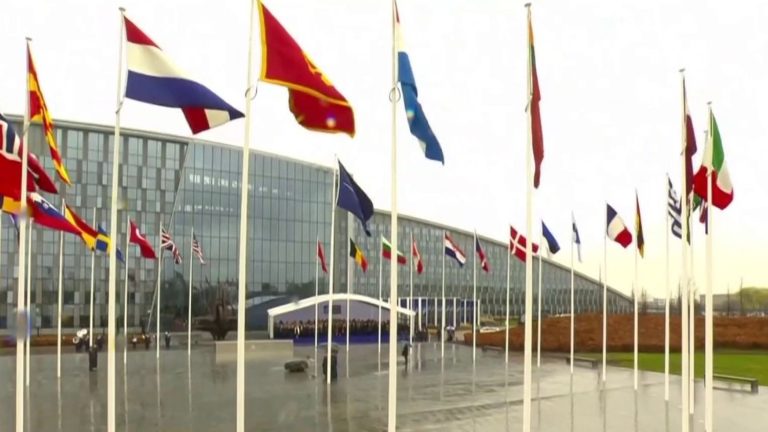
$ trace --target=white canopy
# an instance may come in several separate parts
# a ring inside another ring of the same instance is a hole
[[[271,308],[267,311],[268,315],[269,336],[273,338],[274,317],[285,314],[290,312],[319,304],[328,304],[330,297],[329,293],[302,299],[298,301]],[[390,309],[389,303],[370,297],[358,294],[338,293],[333,293],[333,301],[337,302],[349,300],[365,303],[388,310]],[[415,312],[409,309],[398,306],[397,313],[409,316],[415,316]]]

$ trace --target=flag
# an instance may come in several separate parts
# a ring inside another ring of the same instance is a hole
[[[241,112],[230,105],[202,84],[192,80],[163,52],[159,46],[131,21],[123,15],[125,27],[127,73],[125,97],[154,105],[181,109],[193,134],[207,130],[244,116]],[[197,53],[204,57],[205,53]]]
[[[466,262],[466,255],[461,249],[452,239],[448,233],[444,233],[444,247],[445,255],[454,259],[459,265],[463,267]]]
[[[27,48],[27,57],[28,63],[27,67],[29,95],[29,113],[30,121],[37,121],[41,122],[44,136],[48,145],[55,170],[62,181],[67,185],[71,185],[71,181],[65,167],[54,136],[53,125],[42,91],[32,57],[30,48],[28,43]]]
[[[412,256],[416,264],[417,274],[421,274],[423,272],[424,268],[420,253],[417,247],[415,240],[412,240]]]
[[[367,223],[372,217],[374,213],[374,208],[371,200],[339,161],[339,188],[337,198],[337,205],[355,215],[360,221],[367,236],[371,237],[371,233],[368,228]]]
[[[552,254],[556,254],[560,250],[560,246],[551,232],[546,225],[542,219],[542,234],[547,243],[548,252]]]
[[[668,214],[671,220],[670,230],[675,237],[682,239],[682,213],[681,202],[675,191],[671,180],[668,175]]]
[[[541,170],[541,166],[544,156],[543,131],[541,121],[540,107],[539,105],[541,98],[537,73],[534,45],[534,40],[530,8],[528,8],[528,29],[529,45],[530,101],[529,99],[531,137],[532,141],[532,150],[535,167],[534,178],[534,187],[537,189],[540,183]]]
[[[289,95],[289,107],[298,123],[309,130],[333,133],[342,132],[354,137],[355,131],[355,122],[352,107],[343,95],[337,90],[329,79],[315,64],[282,25],[259,0],[258,4],[261,27],[262,63],[260,80],[288,88]]]
[[[413,136],[417,138],[426,158],[444,163],[444,155],[441,147],[429,124],[418,98],[418,90],[408,54],[405,50],[397,6],[394,2],[395,26],[394,30],[398,60],[398,81],[401,85],[403,100],[410,131]]]
[[[18,218],[17,214],[9,214],[9,218],[10,218],[16,234],[17,246],[18,246],[20,235],[19,225]]]
[[[109,236],[107,231],[100,225],[98,225],[98,234],[96,239],[95,248],[97,250],[109,254],[109,250],[111,249],[111,240]],[[118,247],[116,250],[116,259],[121,262],[125,263],[122,251]]]
[[[509,249],[510,253],[514,254],[520,261],[526,262],[526,253],[527,241],[525,237],[514,228],[515,227],[510,226],[510,234]],[[531,246],[532,250],[532,254],[537,254],[539,250],[539,245],[533,242]]]
[[[68,232],[73,234],[80,235],[81,231],[78,227],[74,225],[62,214],[46,200],[35,191],[29,194],[30,214],[34,222],[42,226],[52,229],[60,231]]]
[[[685,84],[685,80],[683,77],[683,102],[684,110],[685,136],[684,160],[685,164],[685,195],[689,203],[692,197],[694,178],[692,159],[697,150],[694,127],[692,121],[687,102],[687,96]],[[688,211],[690,215],[690,207]]]
[[[636,236],[636,243],[638,251],[641,257],[644,257],[644,240],[640,209],[638,196],[636,191],[636,216],[635,220]]]
[[[130,238],[129,243],[137,244],[139,246],[142,257],[148,259],[158,259],[149,241],[147,240],[145,235],[140,232],[139,228],[135,225],[133,221],[129,220],[130,230]]]
[[[390,243],[382,235],[381,239],[382,243],[382,257],[390,261],[392,257],[392,247]],[[405,255],[401,252],[397,250],[397,260],[398,264],[405,265],[407,262]]]
[[[192,237],[192,244],[191,246],[192,252],[198,259],[200,264],[204,265],[206,263],[204,259],[201,245],[196,238],[196,237],[193,232]]]
[[[354,259],[355,262],[362,268],[363,272],[367,271],[368,264],[362,252],[350,237],[349,242],[349,256]]]
[[[182,263],[182,257],[180,252],[176,245],[173,241],[171,235],[165,229],[161,227],[161,249],[163,249],[171,251],[174,261],[177,265]]]
[[[324,253],[321,242],[318,239],[317,244],[317,257],[320,263],[320,265],[324,273],[328,274],[328,270],[326,265]]]
[[[480,261],[482,270],[489,273],[490,269],[489,264],[485,253],[479,241],[479,239],[475,232],[475,249],[477,254]]]
[[[88,249],[92,251],[96,248],[96,240],[98,235],[98,231],[92,227],[77,214],[70,206],[65,204],[64,209],[64,216],[71,224],[78,228],[80,236]]]
[[[13,126],[4,116],[0,113],[0,195],[12,198],[18,201],[20,200],[23,145]],[[43,167],[33,153],[28,152],[28,168],[27,191],[32,192],[36,191],[38,187],[45,192],[56,194],[58,191],[52,179],[48,176]]]
[[[607,224],[606,235],[612,240],[618,243],[625,248],[632,243],[632,235],[624,223],[622,219],[613,208],[613,207],[607,204]]]
[[[699,211],[700,209],[699,222],[705,225],[705,234],[708,234],[708,216],[709,206],[706,201],[701,201],[700,204]]]
[[[583,261],[582,260],[581,253],[581,242],[580,237],[573,213],[572,214],[572,241],[577,247],[577,253],[579,262]]]
[[[20,201],[4,196],[0,196],[0,211],[13,215],[20,213]]]
[[[701,165],[695,175],[693,182],[694,193],[703,200],[707,200],[707,180],[708,174],[711,178],[712,188],[712,205],[720,209],[725,209],[733,201],[733,189],[724,156],[722,141],[718,126],[713,112],[710,109],[709,116],[709,139],[706,145]]]

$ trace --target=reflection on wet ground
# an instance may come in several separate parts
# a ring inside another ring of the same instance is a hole
[[[507,368],[499,352],[478,352],[476,367],[472,366],[471,347],[448,345],[441,360],[439,346],[425,343],[414,346],[408,371],[398,357],[398,431],[491,431],[520,430],[522,419],[522,356],[512,354]],[[330,386],[315,378],[315,362],[310,363],[309,373],[287,374],[283,368],[284,358],[249,360],[246,371],[246,429],[254,431],[386,431],[388,366],[385,346],[379,360],[376,345],[352,346],[348,357],[342,348],[339,359],[339,380]],[[123,368],[121,354],[117,358],[117,415],[119,431],[230,431],[235,429],[235,362],[216,364],[212,347],[193,349],[191,359],[184,350],[163,351],[158,362],[153,351],[129,352],[127,369]],[[610,368],[606,387],[602,388],[597,370],[577,367],[572,378],[567,365],[561,358],[547,358],[533,377],[533,428],[537,431],[680,431],[679,380],[672,376],[669,404],[663,400],[663,374],[642,373],[640,388],[636,393],[632,388],[632,370]],[[55,377],[56,355],[34,355],[31,361],[32,374],[27,401],[27,430],[71,432],[106,430],[106,354],[100,354],[98,371],[89,374],[86,355],[63,355],[61,381]],[[715,391],[715,428],[743,431],[765,431],[764,411],[768,404],[765,388],[761,395],[721,390]],[[2,356],[0,365],[0,430],[12,430],[15,422],[15,357]],[[703,431],[703,387],[698,382],[693,430]],[[313,348],[296,348],[296,357],[314,356]]]

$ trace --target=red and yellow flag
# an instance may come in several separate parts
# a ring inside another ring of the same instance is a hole
[[[42,123],[43,131],[49,147],[55,170],[62,181],[67,185],[71,185],[71,181],[62,160],[55,138],[53,131],[53,124],[44,99],[32,57],[30,48],[28,44],[28,77],[29,99],[29,109],[30,121],[38,121]]]
[[[259,1],[259,13],[261,26],[262,62],[260,80],[289,88],[289,107],[299,124],[310,130],[332,133],[342,132],[354,137],[355,130],[354,113],[349,103],[323,72],[319,69],[280,23],[263,4]]]
[[[532,150],[535,167],[534,178],[534,187],[538,188],[540,183],[541,171],[541,165],[544,157],[543,131],[541,122],[540,103],[541,97],[537,72],[534,45],[534,40],[530,8],[528,8],[528,27],[529,49],[530,99],[529,103],[532,141]]]

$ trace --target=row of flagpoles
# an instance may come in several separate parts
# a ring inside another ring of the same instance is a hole
[[[115,237],[117,226],[118,175],[120,160],[120,111],[125,98],[156,105],[181,109],[193,133],[198,133],[239,118],[245,117],[241,184],[247,184],[250,143],[250,105],[256,94],[252,73],[252,47],[249,43],[245,114],[231,106],[206,87],[183,74],[154,41],[125,16],[121,8],[121,21],[110,215],[111,238]],[[289,91],[290,109],[303,127],[320,132],[340,132],[354,136],[355,122],[352,107],[260,0],[252,0],[252,6],[260,15],[263,63],[258,80],[286,87]],[[71,183],[53,137],[52,126],[30,54],[28,58],[28,101],[22,140],[7,144],[0,155],[0,170],[10,180],[1,182],[0,194],[17,201],[18,213],[29,216],[39,224],[82,236],[83,229],[71,230],[63,223],[68,220],[53,208],[36,190],[57,193],[56,187],[41,168],[36,158],[21,143],[25,141],[30,121],[41,121],[57,174],[64,184]],[[533,192],[540,184],[544,151],[540,107],[541,97],[537,73],[530,8],[527,3],[528,70],[526,110],[528,121],[526,148],[526,234],[516,236],[517,246],[524,251],[526,269],[523,430],[529,432],[531,419],[532,299],[532,257],[535,247],[531,241]],[[392,1],[392,85],[390,96],[392,106],[391,245],[398,245],[396,104],[402,99],[406,110],[410,132],[420,141],[426,158],[444,163],[443,152],[418,100],[416,84],[409,57],[404,49],[397,6]],[[725,164],[719,132],[711,108],[709,118],[709,138],[701,167],[694,177],[690,159],[695,152],[692,123],[688,114],[683,82],[683,198],[679,207],[686,220],[682,225],[681,237],[688,238],[690,208],[703,202],[722,209],[730,204],[733,194]],[[115,431],[115,314],[116,254],[109,253],[108,299],[108,431]],[[372,204],[341,185],[357,184],[339,163],[339,187],[334,183],[334,200],[365,223],[373,213]],[[706,426],[711,431],[712,401],[712,344],[711,265],[708,265],[706,328]],[[244,431],[244,353],[245,307],[238,307],[237,376],[237,432]],[[388,430],[396,429],[396,385],[396,331],[390,331],[389,350],[389,397]],[[27,218],[22,216],[19,223],[19,247],[18,310],[21,315],[27,300],[25,296]],[[632,242],[631,234],[613,208],[607,204],[607,236],[625,247]],[[17,343],[17,431],[23,431],[23,346]],[[683,240],[683,346],[688,344],[688,288],[687,244]],[[245,305],[245,281],[246,242],[241,240],[239,252],[238,305]],[[390,268],[390,323],[397,323],[398,276],[396,265]],[[240,238],[247,239],[247,188],[241,187]],[[332,310],[335,211],[332,211],[329,291]],[[638,201],[636,225],[638,253],[644,251]],[[161,248],[180,255],[169,235],[161,235]],[[683,350],[683,381],[689,383],[689,347]],[[690,383],[682,388],[683,413],[688,416]],[[711,264],[711,212],[706,212],[708,222],[707,263]],[[463,253],[446,235],[445,247],[454,251],[458,262]],[[145,238],[132,225],[128,241]],[[476,251],[484,268],[488,264],[476,239]],[[606,377],[605,358],[606,322],[604,317],[603,381]],[[573,243],[580,244],[578,231],[573,223]],[[249,34],[253,34],[255,20],[251,11]],[[607,291],[607,268],[604,283],[604,310]],[[346,200],[355,201],[347,208],[340,204]],[[331,355],[330,325],[327,352]]]

